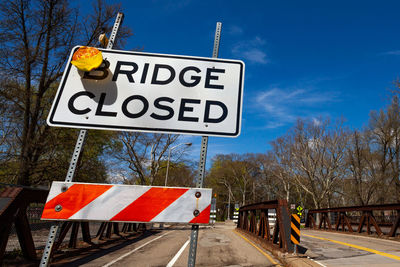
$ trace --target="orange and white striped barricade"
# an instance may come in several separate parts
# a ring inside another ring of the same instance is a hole
[[[127,222],[171,223],[205,224],[209,224],[212,190],[203,188],[160,187],[150,186],[122,185],[80,183],[66,182],[53,182],[46,202],[42,216],[42,220],[61,220]]]

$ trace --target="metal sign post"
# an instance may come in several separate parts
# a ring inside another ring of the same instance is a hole
[[[66,177],[65,182],[72,182],[75,172],[78,160],[85,142],[87,134],[87,130],[81,129],[79,133],[75,148],[73,154]],[[40,266],[48,266],[50,258],[53,245],[59,229],[59,223],[55,223],[57,224],[51,226],[50,230],[44,251],[41,259]],[[119,28],[122,23],[123,19],[123,13],[118,13],[110,36],[108,44],[106,49],[112,49]]]
[[[203,184],[205,172],[205,168],[207,152],[208,142],[208,136],[203,136],[202,138],[200,154],[199,169],[199,175],[196,183],[196,187],[201,188],[203,187]],[[188,262],[188,267],[194,267],[195,265],[196,258],[197,242],[198,238],[199,226],[194,224],[191,231],[190,242]],[[221,33],[222,23],[217,21],[216,27],[214,43],[213,52],[213,59],[218,57],[219,46]]]

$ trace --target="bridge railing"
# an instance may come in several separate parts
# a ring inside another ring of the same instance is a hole
[[[264,245],[268,247],[272,246],[279,249],[284,252],[293,252],[293,246],[290,240],[290,219],[286,200],[280,199],[279,200],[275,200],[252,204],[240,207],[239,212],[239,221],[238,219],[237,229],[259,240]],[[271,223],[273,219],[275,216],[275,222]]]
[[[36,251],[31,231],[29,216],[28,216],[27,211],[31,203],[45,203],[48,192],[48,190],[39,189],[13,186],[6,186],[2,185],[0,189],[0,261],[3,259],[7,246],[10,235],[16,235],[23,255],[27,259],[36,259]]]
[[[346,232],[353,233],[366,233],[369,235],[375,234],[381,236],[396,237],[397,230],[400,228],[400,203],[396,204],[373,205],[363,206],[356,206],[309,210],[306,218],[306,222],[305,226],[314,229]],[[398,234],[400,237],[400,229]],[[364,231],[364,227],[367,229]]]

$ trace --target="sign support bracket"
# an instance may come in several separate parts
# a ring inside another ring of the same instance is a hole
[[[75,147],[69,167],[66,178],[65,177],[65,182],[72,182],[76,169],[77,163],[81,153],[84,146],[87,135],[87,129],[81,129],[79,133]],[[44,267],[48,266],[50,259],[51,253],[54,243],[55,239],[58,234],[59,226],[59,222],[51,226],[50,230],[44,251],[41,259],[40,266]],[[116,38],[117,33],[121,24],[122,24],[124,13],[118,12],[106,49],[112,49]]]
[[[202,136],[201,148],[200,152],[199,171],[199,175],[196,182],[196,188],[202,188],[204,182],[205,168],[207,152],[208,142],[208,136]],[[195,267],[196,256],[197,244],[198,239],[199,225],[193,225],[191,231],[190,239],[189,254],[188,263],[188,267]],[[217,58],[218,56],[221,33],[222,23],[217,21],[216,27],[212,57]]]

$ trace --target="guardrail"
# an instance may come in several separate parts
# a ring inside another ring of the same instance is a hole
[[[335,208],[319,209],[309,210],[306,218],[306,222],[305,226],[314,229],[346,232],[353,233],[361,233],[365,232],[369,235],[375,234],[381,236],[396,237],[396,233],[400,226],[400,203],[396,204],[374,205],[362,206],[340,207]],[[366,226],[366,231],[364,231],[364,226]],[[400,236],[400,230],[398,234]]]
[[[290,241],[290,218],[286,200],[280,199],[279,200],[275,200],[252,204],[240,207],[239,212],[239,218],[237,226],[237,229],[259,240],[261,244],[270,247],[274,247],[279,249],[283,252],[293,252],[293,245]],[[269,217],[272,213],[276,217],[275,222],[272,226]]]

